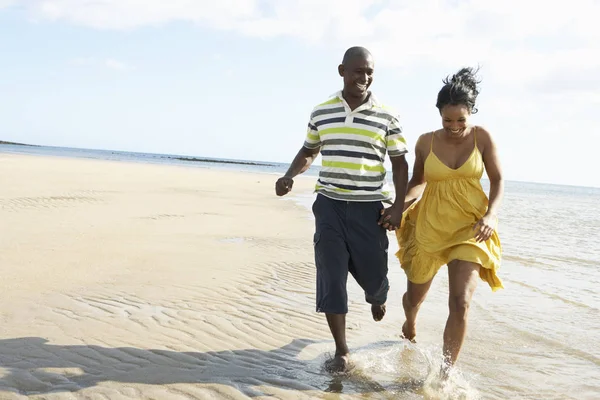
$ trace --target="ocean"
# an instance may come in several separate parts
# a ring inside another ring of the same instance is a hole
[[[507,181],[505,196],[499,217],[499,233],[504,250],[503,261],[499,274],[506,288],[494,294],[482,281],[478,286],[470,313],[470,322],[466,342],[459,360],[459,367],[465,371],[454,390],[447,398],[516,399],[600,399],[600,242],[600,189]],[[153,163],[276,174],[283,174],[289,165],[280,163],[228,160],[184,156],[66,148],[8,145],[0,145],[0,152],[35,155],[84,158],[132,162]],[[447,274],[443,268],[436,278],[421,313],[417,328],[423,358],[432,360],[441,345],[443,326],[447,313]],[[390,256],[390,275],[399,282],[404,282],[403,273],[394,258],[397,245],[391,239]],[[387,373],[403,374],[392,360],[384,361],[378,368]],[[305,192],[294,199],[306,206],[309,213],[313,195]],[[390,298],[396,303],[402,294],[402,287]],[[360,299],[361,294],[354,285],[350,295]],[[319,168],[315,166],[305,174],[315,177]]]

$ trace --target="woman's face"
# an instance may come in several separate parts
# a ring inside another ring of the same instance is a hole
[[[468,126],[468,119],[471,114],[467,106],[463,105],[446,105],[441,110],[442,124],[443,128],[450,137],[459,137],[463,136]]]

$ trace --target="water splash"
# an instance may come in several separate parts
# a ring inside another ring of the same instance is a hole
[[[352,350],[352,361],[354,368],[347,374],[333,375],[325,391],[330,392],[349,394],[370,392],[378,394],[378,398],[445,400],[477,400],[481,398],[479,392],[470,384],[475,377],[469,377],[462,373],[459,368],[454,368],[444,380],[440,373],[440,367],[442,363],[441,349],[433,346],[424,346],[412,344],[406,341],[386,341],[366,345]]]

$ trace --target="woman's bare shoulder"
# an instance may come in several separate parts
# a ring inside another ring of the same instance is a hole
[[[492,136],[488,129],[485,127],[480,125],[476,125],[475,128],[475,132],[477,136],[478,139],[481,139],[486,141],[490,141],[492,140]]]
[[[487,128],[477,125],[479,126],[476,126],[475,132],[477,140],[479,147],[483,149],[488,148],[491,146],[494,146],[494,141],[492,135]]]
[[[433,139],[434,131],[430,131],[420,135],[417,140],[416,146],[416,152],[420,153],[421,155],[426,156],[429,152],[430,146],[431,148],[431,143]]]

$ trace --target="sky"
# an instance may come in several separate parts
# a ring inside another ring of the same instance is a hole
[[[506,179],[600,187],[597,157],[600,146],[596,124],[600,102],[600,0],[575,0],[559,2],[528,0],[243,0],[0,0],[0,140],[46,145],[283,162],[290,162],[303,143],[311,109],[341,88],[342,82],[336,70],[347,47],[358,45],[367,47],[375,57],[375,78],[371,90],[384,103],[398,112],[410,148],[409,163],[413,162],[414,145],[420,135],[442,127],[435,103],[443,78],[464,66],[480,67],[481,92],[472,122],[488,129],[496,141]]]

